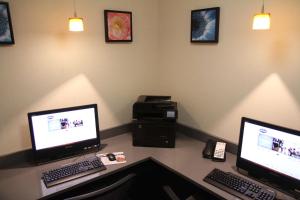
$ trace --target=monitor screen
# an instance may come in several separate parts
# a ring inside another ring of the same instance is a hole
[[[88,149],[99,147],[100,143],[99,133],[98,116],[97,107],[96,103],[91,105],[87,105],[43,111],[28,113],[28,117],[32,144],[32,148],[39,159],[51,157],[57,154],[64,156],[66,155],[75,154]]]
[[[248,171],[250,173],[258,173],[260,177],[267,173],[270,179],[292,184],[292,185],[300,182],[300,170],[298,170],[300,163],[300,135],[299,131],[294,130],[247,118],[242,118],[237,160],[237,166]]]

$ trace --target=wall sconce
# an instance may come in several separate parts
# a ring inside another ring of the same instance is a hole
[[[261,13],[255,15],[253,19],[253,24],[252,29],[255,30],[266,30],[270,29],[270,13],[265,13],[264,10],[264,0],[263,1],[263,3]]]
[[[84,30],[83,23],[83,18],[77,17],[76,7],[76,3],[75,0],[73,0],[74,12],[74,17],[69,18],[69,31],[76,32],[80,32]]]

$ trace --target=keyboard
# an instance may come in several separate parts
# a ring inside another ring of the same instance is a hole
[[[106,169],[105,165],[102,162],[97,156],[93,156],[93,157],[86,158],[77,162],[70,163],[66,165],[64,165],[58,168],[52,169],[42,173],[42,178],[47,188],[52,186],[72,180],[78,178],[94,173],[101,171]]]
[[[204,181],[213,185],[229,193],[242,199],[251,200],[249,199],[260,200],[271,200],[275,199],[276,195],[276,193],[270,189],[241,177],[229,172],[225,172],[219,169],[213,169],[204,179]]]

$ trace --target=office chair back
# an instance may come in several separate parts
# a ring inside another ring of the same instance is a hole
[[[95,191],[80,195],[72,197],[67,198],[64,200],[127,200],[129,199],[128,194],[129,191],[136,175],[137,174],[131,173],[114,183],[110,185]]]

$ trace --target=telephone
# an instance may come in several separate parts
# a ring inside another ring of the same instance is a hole
[[[226,159],[226,143],[224,142],[216,141],[212,140],[208,140],[204,149],[202,153],[204,158],[212,159],[214,161],[225,161]]]

